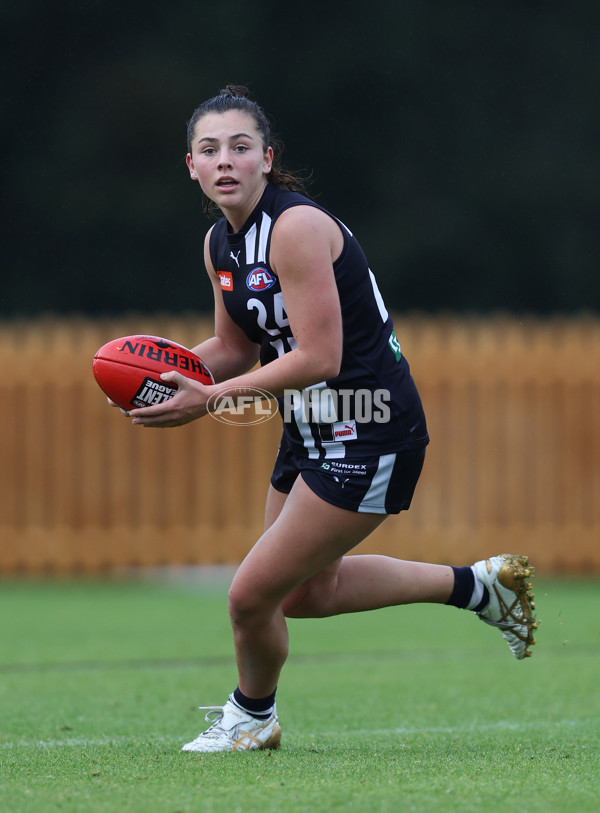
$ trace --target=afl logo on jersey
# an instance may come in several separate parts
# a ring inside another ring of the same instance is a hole
[[[246,284],[249,289],[253,291],[263,291],[268,289],[274,285],[276,281],[276,277],[271,272],[264,268],[259,267],[252,270],[248,275],[246,280]]]

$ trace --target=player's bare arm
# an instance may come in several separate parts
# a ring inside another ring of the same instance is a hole
[[[270,258],[272,267],[279,277],[289,321],[297,346],[294,350],[258,369],[229,379],[211,387],[180,380],[179,373],[167,374],[166,379],[178,384],[179,392],[167,403],[136,411],[133,422],[147,426],[170,427],[186,423],[205,414],[207,401],[216,393],[235,396],[250,388],[259,388],[279,397],[287,389],[299,389],[335,377],[339,370],[342,354],[342,325],[340,304],[332,265],[344,245],[339,226],[329,216],[313,207],[299,205],[282,214],[273,230]],[[220,293],[215,290],[222,350],[228,341],[235,342],[239,331],[231,322],[222,304]],[[205,352],[204,343],[196,349],[212,372],[211,359]]]
[[[276,396],[282,395],[286,389],[299,389],[335,377],[339,371],[342,355],[342,324],[340,303],[332,265],[343,247],[343,239],[339,227],[329,216],[313,207],[297,206],[283,213],[275,225],[271,239],[270,264],[279,278],[285,304],[286,313],[296,344],[296,348],[259,369],[221,383],[219,392],[234,396],[248,388],[260,388]]]

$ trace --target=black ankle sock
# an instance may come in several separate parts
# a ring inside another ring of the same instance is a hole
[[[259,719],[267,719],[274,705],[276,691],[264,698],[257,699],[246,697],[240,690],[238,686],[233,693],[233,699],[240,707],[248,712],[253,716]]]
[[[470,602],[472,597],[475,585],[475,578],[472,570],[470,566],[463,567],[453,567],[455,580],[452,594],[445,604],[461,608],[466,608]]]

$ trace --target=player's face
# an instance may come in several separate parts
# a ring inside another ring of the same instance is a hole
[[[234,225],[240,227],[258,202],[267,183],[267,174],[271,170],[273,154],[270,146],[265,153],[260,134],[251,115],[237,110],[232,110],[222,114],[210,113],[200,118],[195,127],[191,153],[187,155],[187,163],[192,180],[198,180],[204,193],[219,206]]]

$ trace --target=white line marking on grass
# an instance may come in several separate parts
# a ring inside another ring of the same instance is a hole
[[[80,748],[130,745],[136,743],[142,743],[146,745],[171,745],[180,742],[184,744],[185,736],[177,738],[160,735],[158,736],[150,736],[146,738],[121,736],[117,737],[91,738],[77,738],[34,740],[19,740],[14,742],[8,741],[0,742],[0,750],[6,750],[20,748],[41,748],[45,749],[56,748],[67,748],[71,747]]]
[[[310,735],[310,737],[332,737],[338,740],[342,737],[362,737],[370,735],[379,736],[413,736],[423,734],[479,734],[497,731],[519,731],[540,729],[567,728],[586,726],[600,726],[600,718],[589,718],[585,719],[571,719],[555,721],[548,721],[542,720],[526,722],[518,721],[499,721],[489,724],[472,723],[460,726],[440,726],[402,727],[378,729],[365,728],[320,732]]]
[[[392,737],[403,736],[416,736],[424,734],[480,734],[497,731],[517,731],[522,732],[528,730],[591,727],[600,726],[600,718],[584,718],[553,721],[542,720],[526,722],[516,721],[500,721],[490,724],[481,724],[473,723],[461,726],[441,726],[401,727],[377,729],[366,728],[341,730],[303,734],[287,729],[283,731],[292,741],[334,738],[339,741],[343,737],[388,736]],[[164,735],[150,735],[146,738],[119,736],[120,737],[51,739],[45,740],[24,740],[0,742],[0,751],[20,748],[76,748],[118,746],[138,744],[180,747],[185,741],[185,736],[179,737]]]

